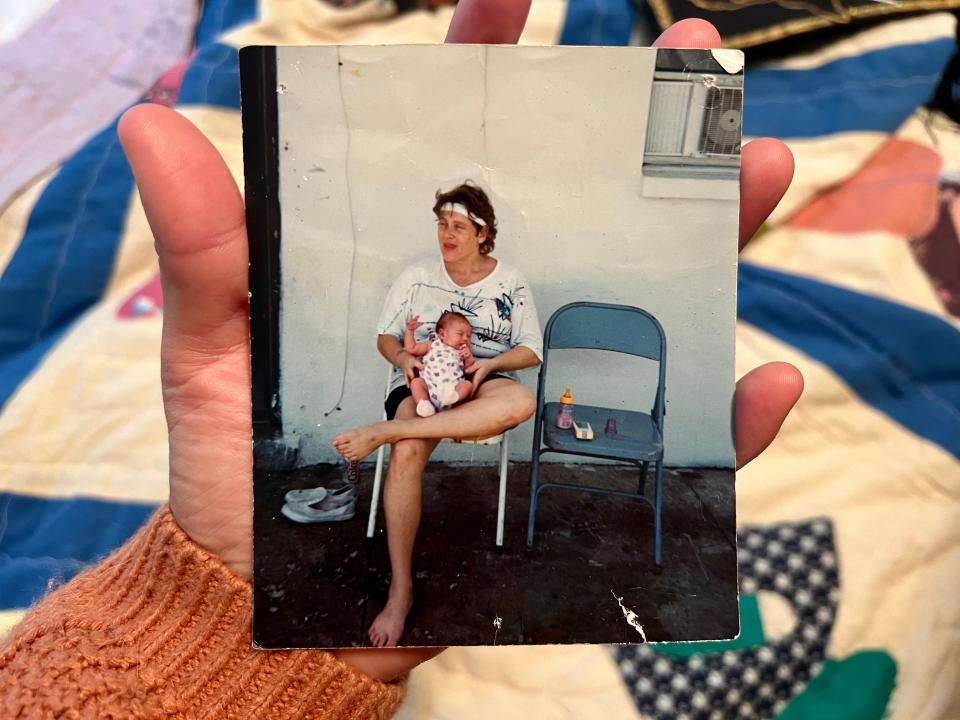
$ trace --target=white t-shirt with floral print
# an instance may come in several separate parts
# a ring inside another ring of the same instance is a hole
[[[454,311],[465,316],[472,326],[471,353],[478,359],[494,357],[518,346],[528,347],[542,360],[543,339],[530,286],[516,269],[500,261],[488,276],[468,286],[457,285],[449,276],[441,259],[435,256],[411,265],[401,273],[388,292],[377,326],[377,335],[391,335],[403,342],[408,320],[416,314],[422,324],[415,332],[416,342],[424,342],[435,330],[436,323],[443,312]],[[391,381],[390,391],[403,384],[402,374],[397,368]],[[501,374],[516,378],[515,373],[505,372]]]

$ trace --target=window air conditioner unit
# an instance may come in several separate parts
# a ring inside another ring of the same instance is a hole
[[[742,119],[742,78],[728,78],[710,75],[692,75],[688,73],[658,72],[652,88],[645,148],[645,161],[661,164],[737,165],[739,161]]]

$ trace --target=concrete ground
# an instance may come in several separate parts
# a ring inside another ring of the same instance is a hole
[[[547,489],[540,496],[534,546],[526,546],[527,515],[529,510],[529,463],[510,464],[504,550],[495,551],[498,476],[495,466],[455,466],[431,462],[425,475],[423,517],[414,553],[415,601],[401,645],[457,645],[639,642],[639,632],[627,622],[621,605],[635,612],[649,642],[732,638],[738,631],[734,482],[733,470],[667,469],[664,477],[663,546],[664,569],[659,576],[654,573],[652,509],[644,502],[567,490]],[[375,538],[366,542],[365,533],[372,488],[373,467],[363,466],[356,516],[348,522],[305,525],[290,522],[280,514],[286,490],[338,483],[338,467],[320,465],[258,479],[255,485],[255,640],[262,647],[335,647],[367,645],[366,629],[386,601],[390,572],[382,507]],[[638,471],[624,466],[547,464],[541,476],[557,482],[576,482],[636,491]]]

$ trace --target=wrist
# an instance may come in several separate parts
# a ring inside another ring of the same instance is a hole
[[[50,595],[20,624],[5,647],[0,683],[4,688],[3,707],[33,709],[66,707],[78,688],[94,689],[83,701],[90,717],[192,717],[200,713],[289,717],[292,698],[298,698],[300,715],[325,720],[343,718],[348,709],[352,717],[389,717],[396,711],[405,692],[402,683],[384,684],[361,672],[389,679],[408,669],[419,657],[404,666],[355,668],[324,651],[296,650],[265,652],[254,648],[252,636],[252,592],[250,583],[233,575],[218,558],[187,536],[167,508],[163,508],[128,542],[108,558]],[[44,681],[20,683],[3,681],[20,677]],[[56,676],[57,667],[70,671]]]

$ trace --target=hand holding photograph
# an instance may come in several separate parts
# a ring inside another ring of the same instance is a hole
[[[739,633],[732,426],[743,61],[739,51],[455,45],[451,46],[251,47],[241,51],[245,170],[250,256],[252,387],[254,430],[254,641],[263,648],[652,642],[730,639]]]

